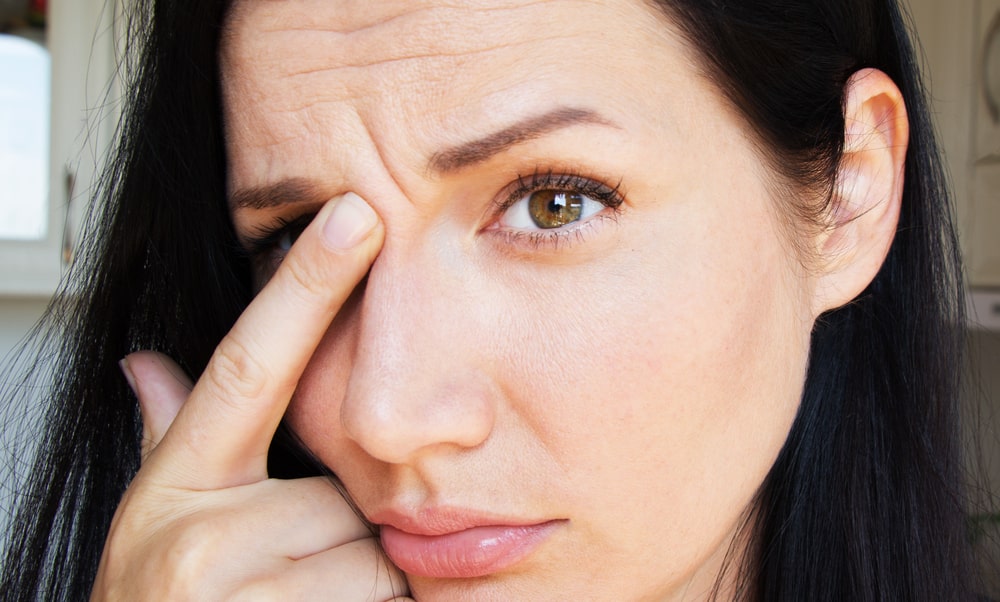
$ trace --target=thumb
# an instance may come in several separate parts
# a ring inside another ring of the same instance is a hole
[[[150,351],[140,351],[126,356],[119,364],[130,386],[138,399],[143,421],[143,433],[141,445],[141,457],[144,462],[148,456],[159,443],[169,428],[180,409],[187,399],[193,386],[193,382],[173,360],[162,354]]]

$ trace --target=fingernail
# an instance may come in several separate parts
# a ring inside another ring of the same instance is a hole
[[[323,227],[322,233],[328,245],[336,249],[345,250],[352,248],[364,240],[377,223],[378,219],[373,209],[360,197],[353,193],[347,193],[337,202]]]
[[[176,364],[172,362],[164,362],[157,354],[154,357],[157,363],[175,378],[176,381],[189,391],[192,390],[193,385],[191,383],[190,377]]]
[[[120,360],[119,363],[120,368],[125,378],[133,393],[137,393],[137,389],[135,377],[130,368],[127,357]]]

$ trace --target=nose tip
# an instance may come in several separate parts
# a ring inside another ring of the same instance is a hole
[[[341,407],[341,419],[344,432],[371,456],[387,463],[404,464],[411,462],[422,454],[445,448],[456,449],[469,449],[477,447],[489,437],[495,422],[495,392],[484,375],[469,371],[460,374],[439,373],[439,378],[400,379],[397,372],[391,385],[383,381],[380,386],[369,380],[354,386],[349,385],[346,397]]]

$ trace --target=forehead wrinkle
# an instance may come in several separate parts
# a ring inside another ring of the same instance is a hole
[[[531,64],[533,74],[557,72],[557,67],[535,52],[507,53],[502,51],[540,44],[549,44],[562,40],[578,42],[581,32],[549,36],[543,40],[535,38],[518,40],[496,45],[452,52],[443,52],[373,60],[354,64],[322,65],[315,68],[290,71],[287,62],[279,63],[286,73],[274,74],[273,78],[252,76],[258,83],[253,85],[249,78],[240,78],[242,86],[256,88],[256,96],[267,102],[267,112],[275,115],[296,113],[330,104],[364,104],[381,105],[397,96],[415,99],[439,98],[444,101],[455,92],[455,85],[474,85],[477,89],[488,81],[499,82],[496,77],[478,73],[463,74],[461,82],[455,79],[461,70],[480,65],[487,60],[492,61],[493,71],[516,73],[524,70],[523,55],[538,56]],[[285,94],[269,93],[277,86],[285,86],[300,92]],[[416,105],[402,105],[396,109],[406,111]],[[496,58],[485,59],[482,55],[491,55]]]
[[[533,0],[535,1],[523,2],[514,6],[500,7],[484,4],[476,6],[464,6],[460,4],[446,4],[438,1],[432,6],[424,6],[409,10],[387,18],[377,18],[370,22],[361,24],[351,28],[338,28],[329,26],[329,21],[317,22],[316,24],[302,27],[284,27],[271,30],[262,30],[266,33],[277,31],[318,31],[345,35],[360,34],[378,27],[397,24],[399,20],[410,18],[418,14],[445,10],[484,13],[504,11],[547,3],[553,0]],[[406,0],[402,4],[411,9],[417,3],[412,0]],[[370,7],[374,5],[369,0],[364,0],[365,7]],[[384,6],[390,4],[382,0],[378,6]]]
[[[328,102],[353,102],[379,99],[413,87],[413,98],[442,95],[435,89],[446,83],[452,89],[456,69],[494,59],[482,56],[507,50],[521,62],[509,62],[503,69],[493,68],[493,73],[524,71],[524,56],[531,57],[530,70],[544,68],[546,48],[518,53],[516,49],[531,45],[593,44],[607,34],[599,19],[557,21],[564,25],[552,28],[549,20],[539,20],[529,11],[526,18],[521,9],[556,4],[568,14],[588,5],[609,12],[649,10],[641,4],[612,4],[591,0],[537,0],[509,6],[421,6],[372,25],[370,17],[356,33],[341,34],[329,28],[331,11],[307,11],[285,3],[264,3],[265,9],[272,6],[288,8],[290,12],[262,13],[261,18],[292,20],[308,19],[321,24],[307,30],[317,32],[312,37],[300,27],[287,27],[276,31],[275,38],[250,35],[259,21],[250,9],[242,11],[249,21],[230,37],[237,43],[224,51],[229,55],[225,70],[245,87],[255,88],[253,96],[266,100],[268,113],[290,113]],[[274,93],[275,84],[294,87],[297,93]],[[493,19],[495,13],[512,13],[511,19]],[[266,20],[258,29],[275,31]],[[485,32],[481,35],[468,35],[469,30]],[[323,77],[313,86],[311,76]],[[324,0],[320,7],[335,5]],[[479,73],[479,79],[493,75]]]
[[[539,20],[518,12],[534,5],[551,4],[553,0],[524,3],[511,7],[423,7],[356,29],[337,27],[336,13],[319,11],[319,16],[295,12],[295,16],[317,22],[306,27],[296,25],[276,27],[263,23],[256,33],[253,20],[245,27],[239,27],[239,19],[234,19],[226,50],[251,59],[257,68],[264,67],[276,75],[298,75],[334,71],[340,68],[366,68],[417,59],[459,59],[474,60],[480,53],[518,47],[529,42],[550,42],[577,36],[599,36],[603,31],[573,29],[580,21],[567,21],[559,28],[537,28]],[[294,46],[298,52],[292,54],[281,52],[284,46]],[[509,18],[499,18],[494,13],[511,13]],[[567,2],[565,10],[580,8]],[[574,4],[600,4],[580,1]],[[482,35],[468,35],[471,30]]]
[[[471,59],[479,55],[515,48],[539,42],[533,39],[524,41],[493,45],[489,47],[451,52],[434,51],[423,54],[411,54],[407,56],[392,57],[331,67],[320,67],[287,73],[284,77],[291,77],[321,73],[334,72],[342,70],[362,69],[424,59],[456,59],[465,57]],[[545,41],[550,42],[554,40],[578,38],[578,34],[567,34],[559,36],[547,36]]]
[[[241,142],[254,140],[274,149],[273,159],[281,164],[282,147],[318,133],[338,139],[332,146],[374,145],[381,161],[426,176],[426,159],[446,143],[457,143],[486,131],[477,115],[484,115],[478,107],[467,110],[470,99],[488,109],[485,99],[539,78],[539,71],[559,75],[559,64],[547,60],[543,45],[554,41],[565,56],[568,45],[560,40],[575,39],[581,50],[592,49],[609,33],[600,12],[622,13],[643,10],[650,19],[647,24],[661,24],[661,18],[639,3],[612,4],[583,0],[575,1],[538,1],[518,4],[517,9],[538,5],[556,5],[567,17],[589,6],[597,10],[596,19],[537,19],[533,11],[520,11],[511,19],[488,23],[483,35],[469,35],[468,31],[477,31],[476,23],[503,12],[514,13],[513,7],[490,8],[444,7],[434,11],[424,6],[389,19],[390,28],[369,27],[352,45],[345,35],[316,32],[319,45],[283,30],[264,38],[252,36],[261,19],[240,25],[230,49],[229,77],[223,83],[231,91],[247,92],[238,110],[229,115],[246,130]],[[307,61],[362,61],[357,68],[349,64],[341,76],[330,76],[331,67],[315,72],[315,81],[306,73],[281,77],[302,66],[302,55]],[[439,47],[447,52],[397,58],[401,42],[421,41],[426,47]],[[492,55],[490,70],[479,69],[484,52],[524,46],[537,43],[538,50],[504,53],[498,62]],[[304,15],[301,3],[268,3],[285,11],[277,15],[291,21]],[[441,16],[460,13],[470,17],[449,29]],[[427,120],[428,99],[435,99],[439,109],[437,119]],[[459,73],[449,64],[463,59],[474,71]],[[415,27],[419,36],[409,35],[410,24],[431,23],[429,28]],[[399,137],[409,138],[409,149],[417,149],[418,153],[405,153]],[[636,32],[642,40],[651,31],[641,25]],[[387,70],[362,68],[363,64],[384,66]],[[455,110],[462,118],[457,121],[449,119]],[[341,105],[332,110],[323,105],[330,103]],[[378,45],[395,32],[388,44]],[[358,109],[366,119],[356,120]],[[510,73],[517,81],[507,82]],[[444,32],[437,37],[435,27]],[[377,44],[370,53],[365,48]],[[457,106],[452,99],[462,99]]]
[[[447,4],[438,0],[405,0],[395,3],[384,0],[373,2],[369,0],[362,0],[358,3],[366,9],[403,6],[410,9],[391,16],[377,15],[370,21],[363,21],[353,27],[332,27],[329,15],[322,15],[320,11],[305,10],[300,16],[307,24],[303,26],[288,25],[271,29],[262,29],[263,34],[278,31],[319,31],[346,35],[363,33],[369,30],[388,25],[393,25],[402,20],[424,13],[440,12],[445,10],[472,13],[486,13],[501,12],[551,3],[559,0],[531,0],[517,3],[508,1],[508,6],[496,6],[497,0],[480,0],[476,2],[470,1]],[[263,1],[240,0],[227,16],[226,26],[238,21],[252,11],[249,6],[254,3],[259,10],[262,6],[264,11],[273,6],[273,2]],[[332,7],[336,0],[319,0],[313,3],[325,8]],[[349,14],[356,17],[365,12],[343,8],[338,14]],[[578,3],[602,4],[601,0],[577,0]],[[347,0],[340,0],[339,4],[353,4]]]
[[[340,14],[349,14],[359,19],[359,24],[352,28],[335,28],[329,26],[329,19],[325,17],[318,17],[320,11],[306,10],[303,14],[307,21],[312,17],[310,25],[302,27],[287,26],[281,29],[292,30],[322,30],[338,33],[356,33],[410,16],[417,13],[438,9],[473,10],[485,12],[515,8],[550,2],[552,0],[531,0],[505,7],[495,7],[496,0],[469,0],[446,3],[439,0],[400,0],[396,2],[385,0],[374,2],[370,0],[313,0],[312,4],[328,9],[336,3],[340,5]],[[277,4],[271,0],[237,0],[227,16],[227,25],[242,18],[255,9],[265,11]],[[409,9],[387,17],[384,13],[390,13],[399,7]],[[360,16],[366,12],[372,15],[372,19],[360,22]],[[385,9],[382,14],[374,14],[373,8]],[[303,0],[299,0],[300,6],[307,3]],[[362,7],[366,10],[358,10],[355,5]]]

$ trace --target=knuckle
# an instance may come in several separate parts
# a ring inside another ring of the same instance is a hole
[[[106,542],[93,598],[120,600],[146,598],[155,591],[157,598],[182,601],[203,599],[215,577],[213,573],[220,557],[225,540],[218,527],[219,521],[196,515],[165,520],[162,516],[154,522],[150,522],[154,513],[146,515],[140,512],[140,517],[132,516],[131,520],[117,521]]]
[[[296,301],[312,305],[329,296],[329,278],[323,277],[316,263],[303,260],[296,255],[289,255],[283,263],[281,267],[288,282],[287,291],[296,297]]]
[[[257,359],[249,345],[239,340],[236,336],[231,335],[224,338],[215,351],[205,372],[207,383],[218,398],[224,402],[258,398],[263,394],[270,380],[265,364]]]
[[[205,520],[202,516],[200,520],[184,520],[176,524],[172,533],[166,540],[161,563],[167,569],[164,573],[172,576],[171,581],[181,584],[193,584],[202,583],[211,576],[212,571],[217,567],[219,558],[223,557],[221,547],[224,542],[222,531],[215,520]]]

